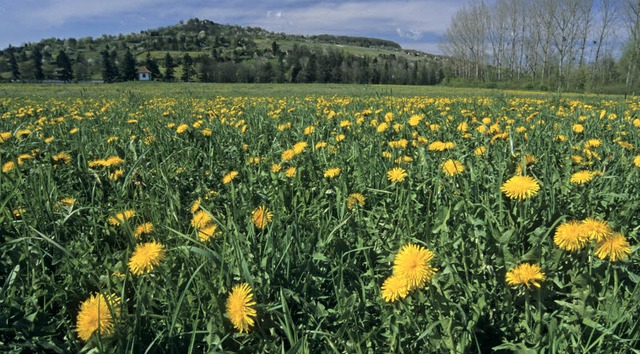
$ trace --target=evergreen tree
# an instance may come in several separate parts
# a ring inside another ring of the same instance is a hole
[[[173,59],[170,54],[171,53],[167,52],[164,59],[165,72],[164,76],[164,80],[167,81],[173,81],[174,77],[174,64]]]
[[[153,58],[151,57],[150,52],[147,52],[146,58],[145,61],[145,65],[147,68],[152,74],[152,78],[157,78],[158,80],[161,76],[159,68],[157,61]]]
[[[81,81],[85,81],[90,79],[91,75],[89,64],[85,58],[81,53],[78,53],[75,62],[73,66],[73,70],[76,80]]]
[[[60,50],[56,58],[57,71],[56,69],[58,79],[66,82],[70,82],[72,80],[73,76],[72,66],[70,58],[67,55],[64,50]]]
[[[136,80],[137,76],[136,60],[133,55],[129,49],[127,49],[124,55],[120,71],[121,75],[123,81],[131,81]]]
[[[13,48],[10,48],[9,53],[9,59],[8,57],[9,67],[11,72],[11,76],[12,80],[19,80],[21,76],[20,77],[20,72],[18,64],[16,58],[14,54]]]
[[[36,46],[33,51],[32,53],[32,57],[34,66],[34,74],[35,80],[41,81],[44,79],[44,75],[42,63],[43,58],[41,49],[40,48]]]
[[[189,82],[192,76],[193,72],[193,60],[188,53],[185,53],[182,59],[182,64],[183,72],[182,70],[181,80],[185,82]]]
[[[113,64],[111,55],[107,49],[100,52],[102,59],[102,75],[104,83],[111,83],[116,81],[117,77],[117,70],[114,63]]]

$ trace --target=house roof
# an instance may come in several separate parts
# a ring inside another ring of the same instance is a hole
[[[151,73],[146,66],[143,66],[138,68],[138,72],[139,74],[146,73]]]

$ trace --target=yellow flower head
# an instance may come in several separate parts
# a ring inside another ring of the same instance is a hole
[[[331,168],[327,169],[324,173],[324,177],[330,179],[331,179],[339,175],[341,171],[341,169],[336,167],[335,168]]]
[[[402,182],[407,176],[407,172],[403,169],[399,167],[395,167],[387,172],[387,176],[388,180],[394,183],[398,182]]]
[[[296,154],[294,150],[292,149],[287,149],[289,150],[285,150],[281,155],[281,159],[284,161],[287,161],[293,159]]]
[[[508,180],[502,185],[501,190],[508,198],[513,199],[522,200],[533,196],[537,194],[540,188],[539,184],[534,178],[527,176],[514,176]]]
[[[273,215],[266,206],[261,206],[253,210],[252,215],[252,221],[257,228],[263,229],[272,221]]]
[[[613,233],[609,226],[607,222],[603,220],[599,220],[591,218],[587,218],[581,222],[582,224],[582,230],[592,241],[600,242],[607,238],[609,238]]]
[[[238,172],[236,171],[230,171],[230,172],[223,176],[222,180],[223,184],[228,184],[232,182],[236,177],[238,174]]]
[[[137,226],[135,232],[134,230],[134,234],[135,238],[140,238],[142,235],[151,233],[154,229],[154,225],[150,222],[146,222],[142,224]]]
[[[442,164],[442,170],[446,175],[451,176],[461,173],[464,171],[464,167],[460,161],[456,160],[449,159]]]
[[[80,305],[80,309],[77,316],[75,332],[76,331],[80,339],[86,342],[90,339],[94,332],[102,336],[108,336],[113,333],[115,318],[119,316],[120,312],[120,298],[114,295],[105,296],[101,294],[92,295]]]
[[[639,155],[635,157],[633,161],[634,161],[634,164],[635,166],[640,168],[640,155]]]
[[[111,225],[115,226],[119,226],[120,225],[125,221],[135,216],[135,211],[131,209],[120,213],[118,213],[113,216],[109,217],[108,221]]]
[[[558,247],[568,251],[574,251],[582,249],[585,246],[589,239],[589,235],[586,233],[582,223],[573,220],[571,221],[565,222],[558,226],[555,233],[554,242]]]
[[[409,289],[407,282],[404,278],[396,274],[394,274],[387,278],[384,282],[381,289],[381,294],[383,299],[387,302],[395,302],[396,300],[405,298],[408,295]]]
[[[52,160],[54,164],[68,164],[71,162],[72,158],[70,155],[64,152],[62,152],[52,157]]]
[[[604,260],[608,257],[610,262],[613,262],[626,259],[631,253],[631,249],[629,243],[624,235],[619,233],[615,233],[599,242],[595,251],[595,253],[600,259]]]
[[[199,229],[198,230],[198,236],[200,241],[202,242],[206,242],[217,235],[219,233],[217,230],[217,225],[210,223]]]
[[[507,272],[506,277],[506,281],[510,286],[515,287],[519,285],[524,285],[528,288],[532,285],[536,287],[540,288],[539,282],[544,281],[545,275],[541,270],[540,266],[533,264],[523,263],[513,268]]]
[[[191,225],[196,229],[200,229],[204,227],[212,221],[210,214],[203,210],[199,210],[194,213],[194,214],[191,221]]]
[[[365,198],[362,194],[358,193],[353,193],[348,196],[347,201],[347,206],[350,210],[357,206],[364,206],[365,204]]]
[[[291,178],[295,177],[296,173],[296,167],[289,167],[286,171],[285,173],[286,177]]]
[[[249,328],[254,325],[254,319],[257,314],[255,308],[256,303],[253,299],[252,289],[247,283],[243,283],[234,286],[228,296],[226,303],[226,313],[235,328],[241,332],[248,332]]]
[[[292,149],[296,155],[297,155],[303,152],[308,145],[308,143],[306,142],[299,142],[295,144],[294,145]]]
[[[154,241],[152,242],[137,244],[129,260],[129,268],[132,274],[136,275],[140,275],[148,273],[158,266],[166,254],[165,247],[161,244]]]
[[[395,257],[393,269],[393,274],[404,278],[409,289],[423,287],[427,282],[431,280],[436,271],[430,264],[431,259],[436,255],[431,251],[421,246],[409,243],[402,248]]]
[[[571,184],[572,183],[579,184],[584,184],[592,180],[594,175],[594,172],[586,170],[584,170],[573,173],[570,179]]]

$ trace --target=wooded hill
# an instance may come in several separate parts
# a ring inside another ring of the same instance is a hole
[[[156,81],[236,82],[365,83],[430,85],[441,82],[444,77],[443,62],[445,58],[413,50],[403,50],[396,42],[373,38],[326,35],[305,36],[270,32],[260,28],[224,25],[196,18],[171,26],[128,34],[63,39],[51,38],[0,51],[0,80],[33,82],[50,80],[73,81],[98,80],[108,82],[137,80],[138,67],[146,66]]]

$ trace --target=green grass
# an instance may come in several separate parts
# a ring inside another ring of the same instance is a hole
[[[0,285],[0,352],[177,352],[341,352],[358,353],[399,352],[583,352],[630,353],[640,345],[638,313],[640,271],[638,267],[640,171],[639,103],[616,96],[555,95],[447,88],[356,85],[244,85],[127,83],[110,85],[0,85],[0,157]],[[597,257],[592,241],[576,252],[564,251],[553,240],[560,224],[589,217],[605,220],[630,243],[630,255],[617,263]],[[396,253],[410,242],[434,251],[432,266],[438,269],[433,279],[396,302],[383,301],[380,286],[391,274]],[[109,310],[120,313],[110,336],[96,334],[86,343],[75,332],[80,304],[96,293],[118,295],[122,302]],[[225,302],[233,286],[245,282],[252,288],[258,316],[248,333],[238,333],[227,316]],[[167,254],[148,274],[134,275],[128,265],[137,244],[156,241],[164,245]],[[511,268],[524,262],[540,265],[546,276],[540,287],[509,287],[504,277]],[[522,201],[507,199],[500,186],[519,171],[538,180],[541,191]],[[197,199],[219,233],[206,242],[193,224],[192,205]],[[273,212],[273,219],[263,230],[252,224],[252,212],[261,205]],[[452,177],[442,172],[441,165],[448,159],[460,160],[465,171]],[[569,182],[572,174],[581,170],[600,172],[584,185]],[[391,183],[386,173],[397,166],[409,174],[403,182]],[[112,156],[123,158],[123,165],[99,168],[94,161]],[[307,148],[289,160],[283,160],[283,152],[304,141]],[[348,197],[355,192],[365,196],[365,206],[348,208]],[[437,141],[456,143],[453,149],[434,152],[428,145]],[[136,213],[117,226],[109,218],[128,209]],[[154,231],[135,238],[137,226],[152,222]],[[53,161],[62,151],[71,157],[68,164]],[[323,176],[327,168],[342,169],[333,179]],[[230,184],[222,180],[231,170],[239,174]],[[73,206],[60,205],[62,198],[75,198]],[[486,156],[475,155],[477,147],[487,147]],[[414,115],[422,118],[417,126],[409,124]],[[284,175],[289,167],[297,168],[293,177]],[[600,139],[600,146],[589,146],[590,139]],[[457,130],[466,121],[468,131]]]

